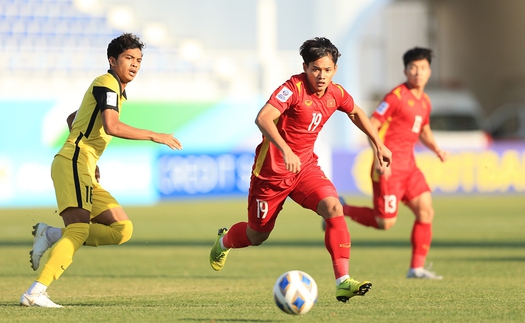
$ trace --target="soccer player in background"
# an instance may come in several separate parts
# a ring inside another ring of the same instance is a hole
[[[361,224],[383,230],[387,230],[395,224],[397,216],[399,201],[403,201],[412,211],[415,216],[415,220],[411,235],[412,255],[407,278],[440,279],[444,278],[424,268],[425,261],[431,244],[434,212],[432,205],[431,192],[423,174],[417,166],[415,161],[414,148],[418,139],[443,162],[447,159],[448,152],[440,150],[435,140],[429,124],[429,118],[431,111],[431,103],[429,97],[424,93],[424,89],[431,75],[431,63],[433,52],[429,49],[416,47],[407,51],[403,57],[406,82],[398,86],[386,95],[373,113],[371,120],[373,127],[378,130],[381,138],[390,149],[396,162],[389,166],[374,161],[371,172],[373,191],[373,208],[347,205],[341,197],[344,214],[353,220]]]
[[[338,50],[327,38],[314,38],[304,42],[300,48],[300,54],[303,59],[303,73],[295,75],[274,91],[270,98],[258,113],[255,121],[263,136],[262,142],[256,149],[255,161],[253,165],[248,200],[248,222],[238,222],[229,229],[219,229],[215,243],[210,253],[210,262],[213,269],[217,271],[222,270],[230,249],[261,245],[269,236],[285,201],[289,197],[305,208],[310,209],[320,215],[326,220],[325,245],[331,257],[336,281],[336,298],[344,303],[351,297],[367,293],[372,285],[369,281],[359,282],[349,277],[350,236],[335,187],[318,165],[318,159],[314,152],[314,144],[323,125],[336,110],[346,113],[356,126],[366,134],[375,148],[376,156],[380,165],[389,164],[391,160],[391,152],[384,146],[366,115],[354,102],[353,98],[339,85],[332,83],[332,78],[337,70]]]
[[[72,262],[75,252],[82,246],[117,245],[127,242],[131,237],[133,229],[132,223],[123,209],[114,198],[98,183],[99,177],[97,162],[113,136],[134,140],[148,140],[165,145],[173,149],[182,149],[180,142],[172,135],[135,128],[119,121],[122,104],[127,98],[125,90],[126,85],[134,79],[141,66],[144,45],[138,37],[127,32],[109,42],[107,56],[110,68],[107,73],[95,78],[85,94],[79,109],[67,118],[70,134],[52,162],[51,171],[58,207],[58,211],[65,225],[65,229],[52,227],[40,222],[34,226],[34,244],[29,256],[33,270],[37,271],[42,256],[47,249],[54,245],[47,262],[35,281],[20,299],[20,306],[62,307],[49,299],[46,290],[53,281],[59,278]]]

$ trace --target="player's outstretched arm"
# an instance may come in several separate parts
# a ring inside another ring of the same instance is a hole
[[[448,157],[448,152],[440,149],[439,148],[436,142],[429,124],[425,124],[427,125],[423,126],[422,130],[420,134],[420,141],[428,148],[435,153],[442,162],[446,161]]]
[[[102,113],[103,124],[105,132],[110,135],[124,139],[137,140],[150,140],[157,143],[163,144],[173,149],[181,150],[183,145],[171,134],[159,133],[148,130],[136,128],[128,125],[120,121],[118,113],[114,110],[110,109],[105,109]]]
[[[301,169],[301,162],[299,158],[291,149],[279,133],[279,132],[274,121],[281,115],[281,112],[270,104],[265,104],[258,114],[255,121],[262,134],[283,153],[283,157],[286,169],[291,172],[298,173]]]
[[[379,137],[377,132],[377,128],[373,125],[362,109],[356,105],[354,105],[354,110],[348,115],[352,121],[362,132],[366,134],[373,148],[380,166],[384,165],[388,167],[392,161],[392,154],[388,148],[384,145],[382,141]]]

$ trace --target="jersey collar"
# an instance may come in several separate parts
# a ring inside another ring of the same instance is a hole
[[[127,101],[127,95],[125,89],[123,92],[122,90],[122,86],[118,76],[113,70],[109,69],[108,72],[109,73],[118,81],[119,87],[120,95],[124,96],[124,97]]]

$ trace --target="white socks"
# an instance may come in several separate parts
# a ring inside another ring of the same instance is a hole
[[[349,278],[351,277],[349,275],[345,275],[341,277],[336,279],[336,286],[337,286],[344,281]]]
[[[59,240],[62,236],[62,229],[60,228],[53,227],[49,226],[46,231],[46,237],[49,243],[53,244]]]
[[[34,281],[34,282],[27,291],[27,294],[39,294],[46,291],[47,287],[41,283],[36,281]]]

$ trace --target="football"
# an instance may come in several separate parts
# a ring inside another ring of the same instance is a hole
[[[275,283],[273,293],[276,304],[283,312],[293,315],[305,314],[310,311],[317,301],[318,293],[317,286],[313,278],[306,273],[298,270],[293,270],[285,273],[280,276]]]

